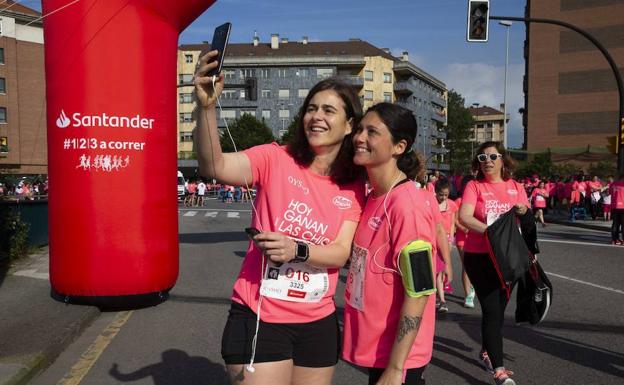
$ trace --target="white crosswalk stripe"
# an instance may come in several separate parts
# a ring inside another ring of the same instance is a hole
[[[227,218],[240,218],[239,212],[228,212],[227,214]]]
[[[197,213],[197,211],[189,211],[187,212],[186,213],[182,215],[184,216],[191,217],[196,215]]]
[[[214,211],[208,211],[207,213],[206,211],[205,217],[209,217],[214,218],[217,216],[218,212]]]

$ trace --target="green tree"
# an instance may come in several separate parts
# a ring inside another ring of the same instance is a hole
[[[448,118],[446,147],[449,151],[449,163],[452,170],[462,170],[465,172],[469,171],[470,167],[472,152],[472,142],[470,139],[474,121],[468,108],[465,107],[465,100],[459,93],[454,90],[450,90],[448,94]]]
[[[294,134],[295,131],[298,127],[298,123],[300,119],[300,113],[297,113],[290,123],[287,132],[279,139],[279,143],[283,145],[287,143]]]
[[[238,151],[247,149],[256,145],[270,143],[275,140],[269,127],[262,121],[260,121],[250,114],[243,114],[241,117],[233,121],[229,126],[229,130],[236,145]],[[226,130],[220,135],[220,143],[224,152],[234,152],[234,147]]]

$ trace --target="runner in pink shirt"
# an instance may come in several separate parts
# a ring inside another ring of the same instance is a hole
[[[475,291],[465,270],[464,263],[464,250],[465,242],[469,229],[463,225],[459,219],[459,215],[457,215],[456,222],[456,245],[462,265],[462,283],[464,290],[465,297],[464,300],[464,307],[469,308],[475,308],[474,303]],[[466,175],[462,180],[462,182],[458,191],[459,196],[455,201],[458,208],[458,213],[461,206],[463,193],[466,186],[470,181],[474,180],[474,176],[470,175]]]
[[[296,130],[287,148],[272,144],[253,147],[242,153],[222,153],[217,124],[216,101],[224,86],[224,77],[221,73],[216,81],[206,73],[217,67],[215,50],[201,56],[195,78],[195,88],[199,106],[197,136],[199,168],[206,177],[215,178],[226,184],[258,188],[252,215],[251,241],[234,287],[230,311],[223,335],[221,351],[232,383],[262,385],[285,384],[330,384],[338,356],[339,336],[338,321],[333,298],[338,278],[338,269],[348,260],[364,197],[363,170],[353,165],[352,132],[361,117],[361,104],[352,86],[334,78],[325,79],[315,85],[305,98]]]
[[[547,205],[547,201],[549,197],[549,193],[546,189],[543,180],[538,185],[533,191],[531,195],[531,200],[533,207],[534,213],[536,218],[542,225],[542,227],[546,227],[546,224],[544,220],[544,214],[543,212]]]
[[[427,242],[435,253],[437,239],[435,207],[437,203],[431,194],[423,189],[419,189],[408,179],[414,177],[421,166],[412,149],[416,133],[416,122],[410,110],[388,103],[381,103],[369,108],[354,136],[355,153],[354,162],[366,168],[372,188],[355,235],[347,281],[342,358],[348,362],[369,369],[369,384],[424,384],[423,373],[432,356],[435,315],[435,295],[407,292],[399,265],[398,257],[402,249],[413,241],[419,240]],[[421,273],[429,278],[433,290],[433,265]]]
[[[450,191],[450,185],[447,179],[443,178],[437,180],[435,187],[435,195],[441,214],[442,220],[441,222],[450,248],[455,238],[455,223],[457,216],[458,207],[452,200],[448,199]],[[448,291],[445,281],[445,275],[446,263],[441,253],[436,253],[436,288],[440,303],[438,308],[438,312],[445,313],[449,310],[445,300],[445,292]]]
[[[624,240],[620,237],[620,233],[624,239],[624,171],[619,176],[618,180],[612,183],[610,188],[611,202],[611,216],[613,221],[612,226],[612,244],[617,245],[624,245]]]
[[[526,193],[521,184],[514,181],[511,177],[515,164],[499,142],[485,142],[478,149],[472,163],[473,170],[478,172],[476,181],[468,183],[464,192],[459,215],[461,222],[470,230],[465,245],[464,261],[466,270],[474,287],[481,306],[482,314],[482,342],[481,351],[478,358],[481,365],[488,371],[494,374],[494,382],[498,385],[515,385],[503,363],[503,345],[502,330],[505,309],[508,302],[507,294],[500,286],[497,272],[489,257],[486,236],[487,227],[495,221],[502,214],[514,209],[517,215],[527,214],[529,204]]]

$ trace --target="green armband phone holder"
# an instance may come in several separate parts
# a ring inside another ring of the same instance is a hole
[[[411,297],[418,297],[428,295],[435,293],[435,283],[432,252],[432,247],[431,243],[421,240],[416,240],[407,244],[401,251],[399,257],[399,264],[402,275],[402,279],[407,295]]]

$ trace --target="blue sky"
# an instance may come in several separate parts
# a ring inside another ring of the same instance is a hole
[[[268,42],[273,32],[296,42],[306,35],[312,41],[342,41],[351,38],[359,38],[380,47],[390,48],[396,56],[405,50],[409,52],[410,61],[444,82],[449,89],[454,89],[465,97],[467,106],[474,103],[496,107],[503,102],[503,88],[505,53],[505,28],[494,21],[490,21],[489,43],[469,43],[465,41],[466,28],[467,0],[385,0],[381,1],[361,0],[319,0],[313,1],[291,0],[219,0],[181,34],[180,43],[188,44],[211,40],[214,27],[226,21],[232,22],[233,27],[230,41],[234,43],[251,42],[256,30],[262,42]],[[521,115],[516,111],[523,106],[522,79],[524,72],[524,60],[522,56],[525,28],[524,23],[514,22],[510,31],[507,103],[510,116],[509,131],[509,144],[515,148],[522,144]],[[490,0],[490,14],[500,16],[523,16],[525,0]],[[22,0],[22,4],[40,10],[40,0]]]

